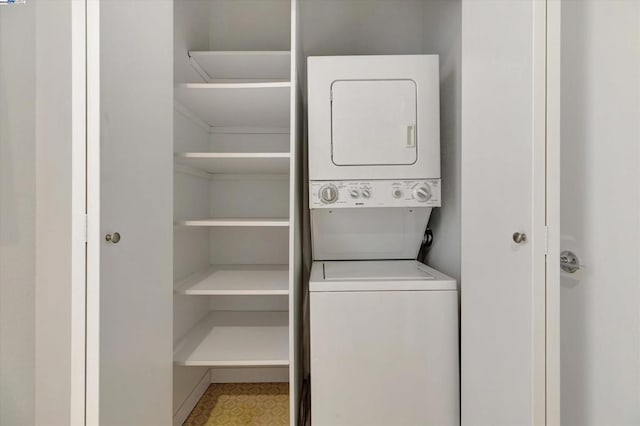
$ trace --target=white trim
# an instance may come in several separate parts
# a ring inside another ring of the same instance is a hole
[[[287,88],[291,87],[291,83],[287,81],[278,81],[268,80],[270,81],[250,82],[230,82],[208,83],[180,83],[175,86],[178,89],[210,90],[243,90],[248,89],[271,88]]]
[[[234,127],[212,126],[209,131],[214,134],[290,134],[289,128],[283,127]]]
[[[249,181],[254,180],[267,181],[265,180],[274,181],[280,181],[289,179],[289,174],[244,174],[224,173],[226,174],[218,173],[210,173],[210,179],[218,181],[226,180],[241,181]]]
[[[216,227],[288,227],[290,223],[289,218],[246,218],[214,218],[190,220],[182,220],[174,222],[176,226]]]
[[[560,102],[561,88],[561,0],[547,0],[547,38],[546,42],[547,58],[546,117],[546,220],[548,232],[548,245],[546,271],[546,426],[560,426],[561,415],[560,392],[560,269],[559,265],[560,251],[560,144],[561,106]]]
[[[290,149],[290,158],[289,177],[290,181],[289,206],[289,291],[288,305],[289,317],[289,397],[290,425],[295,426],[298,422],[300,378],[305,373],[298,370],[300,353],[298,343],[301,327],[299,313],[301,301],[298,295],[301,265],[302,261],[300,255],[301,247],[297,246],[297,235],[300,231],[301,226],[300,205],[299,198],[302,194],[299,158],[301,157],[298,152],[299,144],[298,120],[299,114],[298,94],[300,89],[298,83],[298,56],[299,52],[298,17],[298,0],[290,0],[291,11],[290,16],[291,21],[290,40],[290,80],[291,84],[290,95]]]
[[[287,152],[178,152],[174,154],[174,158],[187,159],[285,159],[290,158],[290,154]]]
[[[176,411],[173,418],[173,426],[181,426],[204,394],[211,383],[211,371],[209,368],[188,396]]]
[[[72,194],[72,222],[71,321],[71,338],[70,421],[72,425],[85,425],[85,382],[86,282],[86,138],[86,1],[71,1],[72,83]]]
[[[99,426],[99,419],[100,361],[99,357],[100,329],[100,294],[100,157],[100,0],[87,1],[86,17],[87,29],[87,185],[87,213],[88,217],[87,254],[87,300],[86,369],[86,426]]]
[[[545,157],[546,117],[546,1],[533,1],[533,85],[532,89],[533,109],[533,115],[532,184],[532,230],[533,234],[532,243],[532,270],[533,290],[532,294],[533,312],[533,328],[532,332],[533,344],[533,383],[532,398],[533,416],[532,425],[544,425],[546,415],[546,353],[545,338],[546,324],[545,311],[546,307],[545,292],[546,259],[545,252],[545,222],[546,218],[545,203],[546,193],[545,189],[546,173]]]
[[[252,367],[230,368],[215,368],[211,369],[211,383],[268,383],[272,382],[277,383],[285,383],[289,382],[289,371],[291,367]]]

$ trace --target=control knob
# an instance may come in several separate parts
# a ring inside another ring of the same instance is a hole
[[[419,202],[427,202],[431,197],[431,191],[429,185],[425,184],[418,184],[414,186],[413,191],[413,198]]]
[[[320,188],[319,195],[320,198],[323,203],[328,204],[334,203],[338,198],[338,190],[336,186],[332,184],[327,184]]]
[[[371,194],[370,189],[366,188],[362,190],[362,194],[363,198],[370,198]]]

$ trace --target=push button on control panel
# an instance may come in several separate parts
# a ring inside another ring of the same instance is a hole
[[[402,190],[398,188],[394,188],[392,192],[393,197],[397,199],[399,199],[403,196],[403,192]]]

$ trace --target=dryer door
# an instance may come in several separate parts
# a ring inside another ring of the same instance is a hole
[[[416,131],[417,87],[415,81],[408,79],[399,80],[337,80],[331,85],[332,162],[338,166],[379,165],[411,165],[417,161]]]

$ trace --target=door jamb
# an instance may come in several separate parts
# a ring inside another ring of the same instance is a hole
[[[561,418],[560,389],[560,244],[560,150],[561,128],[561,0],[547,0],[546,37],[546,217],[547,239],[546,262],[546,426],[559,426]]]
[[[100,253],[101,245],[100,222],[100,204],[101,196],[100,173],[100,36],[100,0],[86,0],[86,17],[87,31],[86,35],[87,111],[87,275],[86,322],[87,326],[86,345],[86,409],[85,426],[99,426],[100,357]]]
[[[71,336],[70,359],[70,424],[75,425],[85,425],[86,337],[86,278],[87,266],[86,227],[87,187],[86,174],[87,170],[86,155],[87,144],[86,125],[87,104],[86,99],[86,0],[83,1],[70,1],[71,17],[71,79],[72,83],[71,104],[72,121],[71,126],[72,177],[71,184],[72,237],[71,256],[71,297],[70,328]]]

